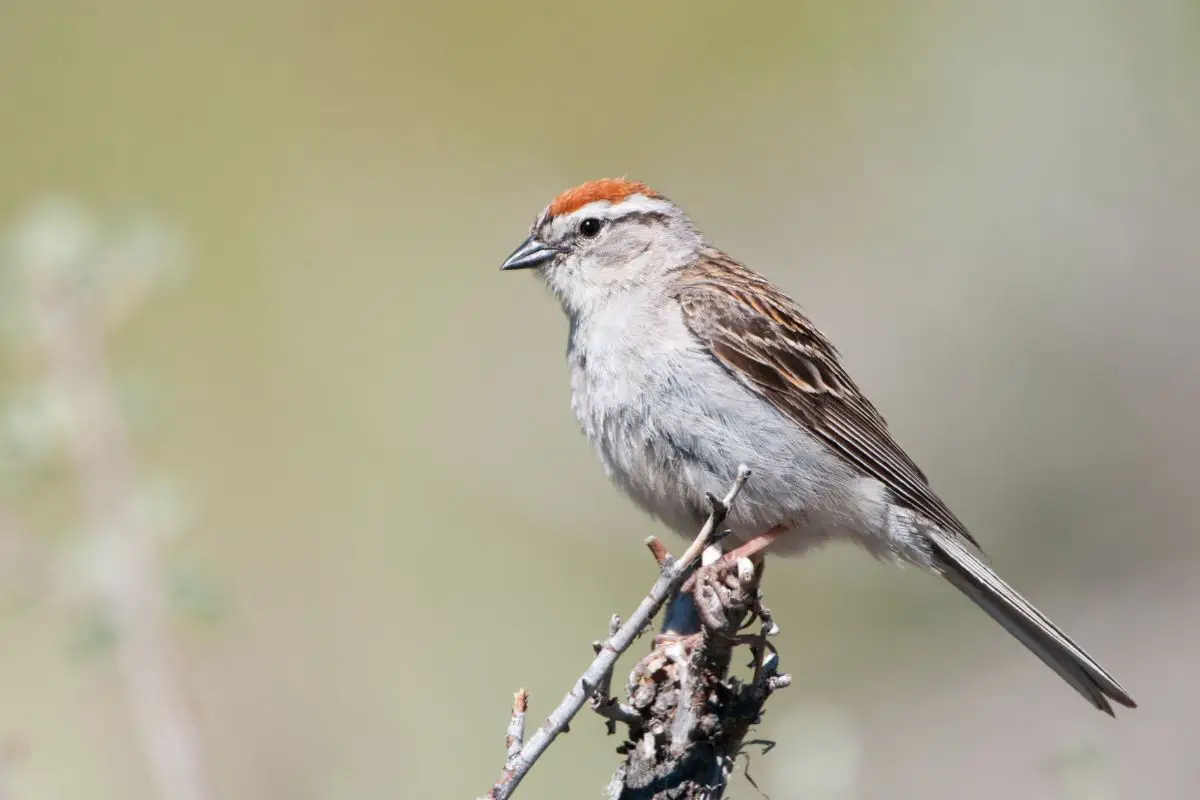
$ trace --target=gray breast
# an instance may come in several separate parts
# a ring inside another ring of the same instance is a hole
[[[644,337],[609,325],[599,337],[573,324],[568,356],[571,367],[573,408],[585,435],[592,443],[611,479],[641,507],[684,536],[694,535],[708,513],[705,492],[723,496],[742,462],[755,472],[729,519],[729,526],[740,539],[756,535],[779,523],[806,528],[812,540],[827,538],[852,511],[855,476],[822,445],[728,374],[675,318],[668,314]],[[651,325],[627,315],[632,325]]]

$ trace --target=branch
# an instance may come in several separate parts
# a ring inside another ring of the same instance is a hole
[[[652,651],[632,671],[627,688],[632,707],[639,715],[638,722],[629,726],[629,740],[620,750],[626,757],[609,784],[607,796],[612,800],[716,800],[722,797],[749,730],[760,721],[766,701],[776,690],[788,686],[791,677],[778,673],[779,656],[767,640],[779,630],[761,599],[762,564],[743,558],[731,563],[715,545],[704,551],[704,565],[696,574],[695,587],[674,596]],[[752,653],[753,676],[748,683],[728,675],[735,647],[747,645]],[[742,633],[755,618],[760,623],[758,633]]]
[[[506,760],[499,779],[487,795],[487,800],[504,800],[512,795],[541,756],[581,709],[595,690],[610,676],[618,658],[646,628],[667,599],[679,588],[691,564],[702,552],[724,520],[751,472],[743,464],[724,499],[718,500],[711,493],[707,498],[712,510],[696,538],[678,561],[665,554],[661,560],[659,578],[631,616],[600,648],[591,664],[571,689],[516,755]]]
[[[711,512],[700,532],[678,561],[663,553],[659,559],[661,545],[655,546],[656,540],[646,542],[660,563],[660,575],[636,610],[600,648],[591,664],[560,703],[514,757],[507,759],[499,779],[487,794],[487,800],[504,800],[510,797],[533,766],[558,735],[566,730],[570,722],[596,690],[608,679],[617,660],[643,631],[666,601],[680,586],[691,565],[709,544],[750,475],[749,469],[742,464],[729,491],[722,500],[708,495]]]
[[[636,713],[628,706],[620,703],[616,698],[611,697],[611,681],[612,675],[611,671],[605,675],[600,684],[593,693],[590,700],[590,706],[598,714],[606,719],[606,730],[609,735],[615,735],[618,722],[629,724],[637,720]],[[619,631],[621,624],[620,617],[614,614],[610,620],[608,631],[609,640]],[[599,655],[604,647],[604,641],[595,641],[592,646],[595,654]]]
[[[506,738],[506,754],[509,761],[519,756],[523,744],[525,723],[525,716],[527,709],[528,693],[522,689],[514,694],[514,703]]]

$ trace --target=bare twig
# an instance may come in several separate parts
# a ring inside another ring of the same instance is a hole
[[[665,547],[657,537],[652,536],[647,538],[646,544],[659,565],[661,566],[665,560],[669,557],[669,553]]]
[[[621,705],[615,698],[611,697],[611,682],[612,674],[610,670],[603,678],[600,684],[593,693],[590,702],[591,708],[606,719],[606,730],[609,735],[615,734],[617,722],[628,722],[637,718],[630,709]],[[594,654],[599,655],[603,649],[605,641],[612,638],[621,627],[621,621],[619,616],[614,614],[610,619],[606,640],[593,642],[593,648]]]
[[[701,553],[724,521],[729,509],[749,477],[751,471],[742,464],[728,493],[721,501],[709,494],[710,515],[699,533],[678,562],[668,556],[661,560],[660,574],[649,592],[626,622],[603,645],[591,664],[546,720],[527,741],[515,758],[509,760],[497,781],[487,795],[488,800],[503,800],[511,796],[532,767],[558,735],[562,732],[613,668],[618,658],[644,630],[667,599],[679,587],[691,564]]]
[[[512,760],[518,756],[523,745],[525,721],[528,699],[528,693],[522,689],[514,694],[514,701],[506,738],[506,755],[508,760]]]
[[[606,719],[609,734],[616,734],[616,723],[622,723],[633,726],[640,724],[640,716],[628,705],[620,702],[615,698],[609,697],[604,703],[593,706],[597,714]]]

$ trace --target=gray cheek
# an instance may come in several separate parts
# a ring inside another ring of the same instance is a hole
[[[631,249],[627,244],[610,240],[597,242],[582,255],[587,261],[592,273],[588,277],[594,280],[603,281],[612,279],[615,275],[624,271],[631,259],[630,253]]]

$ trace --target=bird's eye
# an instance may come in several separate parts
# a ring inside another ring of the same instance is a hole
[[[599,234],[602,226],[601,220],[597,218],[586,218],[580,223],[579,230],[580,234],[586,237],[591,238]]]

